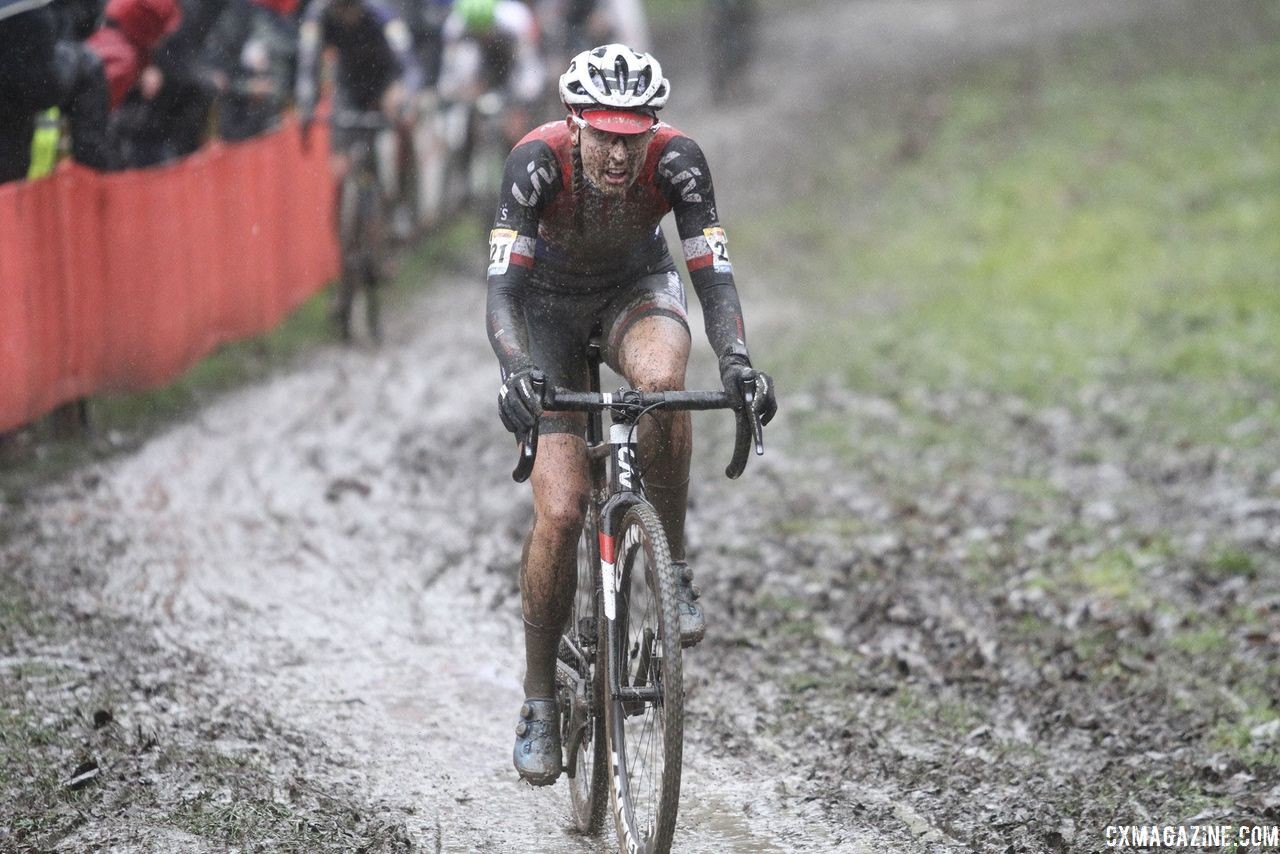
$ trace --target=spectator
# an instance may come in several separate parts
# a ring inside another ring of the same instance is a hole
[[[215,26],[204,53],[206,65],[226,81],[218,112],[218,132],[222,138],[232,141],[245,139],[266,131],[276,124],[291,95],[298,34],[296,19],[297,0],[232,0]]]
[[[107,134],[110,94],[105,70],[101,58],[92,48],[81,42],[65,39],[57,44],[58,68],[62,91],[59,107],[66,118],[71,141],[71,155],[77,162],[94,169],[109,170],[117,163],[111,152]]]
[[[57,19],[47,2],[36,1],[36,8],[23,0],[0,0],[0,183],[25,178],[30,165],[32,140],[36,114],[57,104],[60,94],[55,53],[57,34]]]
[[[149,64],[151,52],[163,37],[172,33],[181,21],[181,12],[174,0],[108,0],[105,23],[88,39],[87,44],[101,60],[108,86],[110,110],[117,109],[134,86],[139,85],[143,92],[154,96],[160,87],[159,71]]]
[[[206,139],[210,109],[226,81],[202,63],[202,56],[205,44],[217,21],[229,4],[229,0],[181,0],[182,21],[173,34],[156,47],[152,60],[156,85],[150,93],[142,89],[131,94],[113,121],[113,131],[122,154],[130,167],[151,166],[194,153]]]

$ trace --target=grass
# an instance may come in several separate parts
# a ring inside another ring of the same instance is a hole
[[[889,396],[917,385],[932,389],[977,389],[1024,398],[1038,405],[1078,401],[1081,391],[1096,384],[1157,388],[1163,422],[1148,426],[1156,434],[1172,426],[1197,438],[1218,437],[1261,405],[1274,408],[1280,377],[1280,289],[1274,287],[1280,256],[1280,141],[1275,117],[1280,114],[1280,47],[1273,43],[1240,48],[1214,68],[1174,66],[1118,83],[1116,52],[1103,45],[1051,60],[1030,85],[1017,61],[974,73],[974,80],[945,97],[945,112],[918,161],[895,163],[898,139],[891,133],[859,140],[858,157],[840,150],[830,188],[793,206],[782,226],[784,238],[820,242],[817,253],[828,311],[814,314],[815,327],[785,359],[803,384],[833,371],[854,387]],[[849,199],[876,199],[872,211],[852,210]]]
[[[1123,31],[1079,39],[1067,48],[983,63],[933,87],[936,120],[903,119],[900,103],[852,104],[855,121],[829,135],[822,175],[766,220],[736,224],[743,270],[764,267],[779,281],[810,283],[785,298],[806,303],[804,333],[769,338],[767,317],[752,343],[785,390],[799,391],[783,422],[805,457],[837,460],[880,498],[914,496],[926,509],[916,531],[912,519],[891,522],[911,552],[977,601],[1002,598],[1015,586],[1024,604],[997,614],[991,630],[1000,657],[1044,673],[1046,698],[1060,692],[1076,721],[1092,719],[1099,743],[1064,763],[1114,755],[1110,733],[1136,752],[1185,744],[1184,771],[1138,774],[1138,767],[1094,765],[1079,788],[1080,814],[1132,816],[1135,803],[1170,821],[1210,805],[1243,815],[1250,807],[1197,777],[1192,764],[1223,756],[1255,776],[1260,792],[1274,786],[1278,744],[1251,735],[1279,713],[1272,699],[1280,668],[1262,635],[1275,615],[1265,608],[1280,578],[1272,554],[1231,520],[1230,494],[1211,502],[1221,517],[1200,515],[1204,493],[1227,483],[1254,497],[1273,472],[1280,440],[1280,95],[1280,10],[1269,8],[1271,38],[1220,50],[1185,44],[1167,50],[1126,43]],[[1082,738],[1010,685],[959,684],[923,698],[909,683],[885,706],[910,739],[964,733],[988,714],[998,723],[1012,706],[1040,729],[1050,756]],[[931,525],[974,517],[966,499],[994,496],[1002,524],[990,540],[958,541],[932,563]],[[779,533],[817,541],[825,535],[857,537],[861,524],[819,517],[778,523]],[[797,676],[787,687],[813,697],[862,692]],[[929,514],[942,490],[951,506]],[[780,620],[798,617],[776,602]],[[907,135],[923,144],[904,154]]]
[[[1216,554],[1209,563],[1209,567],[1214,574],[1223,577],[1229,577],[1236,576],[1251,579],[1255,578],[1260,571],[1257,562],[1250,553],[1235,547],[1228,546]]]

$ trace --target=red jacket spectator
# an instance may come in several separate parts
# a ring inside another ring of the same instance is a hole
[[[175,0],[109,0],[106,9],[106,23],[88,39],[87,44],[102,60],[110,92],[110,108],[115,109],[138,80],[150,59],[150,53],[160,40],[173,32],[181,21],[181,11]]]

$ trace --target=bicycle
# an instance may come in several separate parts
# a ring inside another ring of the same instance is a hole
[[[342,266],[333,313],[343,341],[351,341],[351,313],[357,291],[363,291],[368,332],[373,341],[380,341],[382,336],[378,290],[383,278],[383,264],[387,251],[387,199],[380,179],[378,137],[392,127],[388,119],[379,111],[344,111],[334,113],[330,124],[349,133],[350,143],[346,148],[350,164],[339,191],[338,227]]]
[[[573,824],[584,834],[599,833],[605,813],[604,787],[607,779],[620,851],[653,854],[670,851],[678,811],[683,739],[682,658],[674,572],[662,523],[643,493],[643,472],[638,467],[636,427],[644,416],[658,409],[707,410],[733,408],[727,393],[703,391],[652,393],[623,389],[615,393],[600,393],[600,347],[594,340],[588,347],[589,392],[576,392],[546,385],[544,377],[533,379],[545,409],[588,412],[587,440],[591,489],[578,555],[577,589],[557,660],[557,698],[560,708],[563,762],[568,777]],[[725,475],[735,479],[743,473],[753,441],[757,455],[763,453],[762,425],[752,406],[753,389],[737,415],[735,450]],[[511,476],[520,483],[531,475],[537,451],[537,427],[521,440],[521,457]],[[607,440],[602,427],[606,409],[612,416]]]

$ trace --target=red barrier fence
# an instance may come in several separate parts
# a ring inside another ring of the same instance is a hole
[[[296,124],[291,118],[280,131],[234,145],[214,144],[174,165],[107,175],[66,163],[47,179],[0,186],[0,432],[25,424],[64,402],[102,392],[143,390],[166,384],[221,343],[265,332],[336,274],[340,262],[332,225],[332,186],[327,176],[325,128],[317,126],[310,152],[301,152]]]

